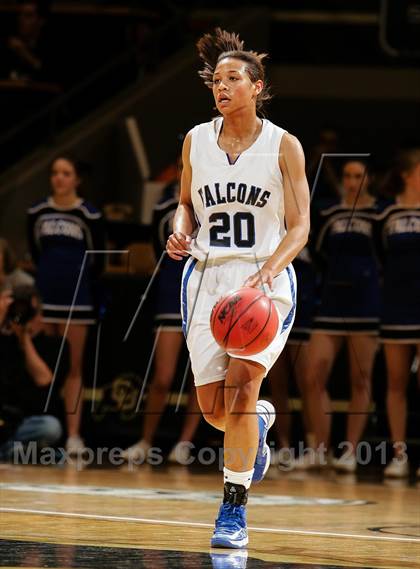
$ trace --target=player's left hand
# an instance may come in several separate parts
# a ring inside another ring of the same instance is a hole
[[[265,284],[268,285],[269,289],[273,292],[273,280],[276,275],[273,270],[263,266],[261,269],[252,275],[245,281],[244,286],[251,287],[257,287],[261,286]]]

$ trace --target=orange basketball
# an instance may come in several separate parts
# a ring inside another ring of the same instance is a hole
[[[217,343],[226,351],[238,356],[243,355],[247,356],[257,354],[269,346],[278,331],[279,323],[278,313],[273,302],[262,290],[250,287],[243,287],[224,296],[213,307],[210,319],[211,331]]]

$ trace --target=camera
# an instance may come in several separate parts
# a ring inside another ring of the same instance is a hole
[[[19,325],[26,325],[36,314],[36,310],[33,305],[32,301],[34,294],[34,289],[31,287],[25,287],[16,287],[13,292],[13,297],[14,299],[8,310],[6,317],[6,321],[10,323],[15,323]]]

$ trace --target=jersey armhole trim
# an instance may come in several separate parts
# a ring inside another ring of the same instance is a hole
[[[283,173],[280,166],[279,159],[280,161],[281,151],[281,144],[284,136],[287,132],[286,130],[282,129],[281,128],[282,132],[280,134],[278,144],[278,151],[276,159],[277,170],[280,176],[282,186],[284,183],[284,178]],[[281,127],[276,127],[279,128]]]

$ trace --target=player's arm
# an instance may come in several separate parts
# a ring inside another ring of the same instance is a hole
[[[191,241],[191,236],[195,228],[196,224],[191,196],[192,170],[190,160],[191,138],[190,132],[186,137],[184,141],[182,153],[182,162],[183,166],[181,178],[181,184],[180,197],[178,207],[174,217],[173,228],[173,232],[168,239],[166,249],[169,256],[176,260],[180,260],[184,257],[189,255],[189,249]]]
[[[285,218],[287,230],[286,235],[270,258],[266,262],[258,273],[251,276],[246,282],[245,286],[256,286],[266,283],[272,288],[273,278],[281,272],[297,255],[307,242],[310,228],[310,199],[308,183],[306,178],[304,153],[300,143],[296,137],[287,133],[283,137],[280,148],[279,163],[283,177]]]

